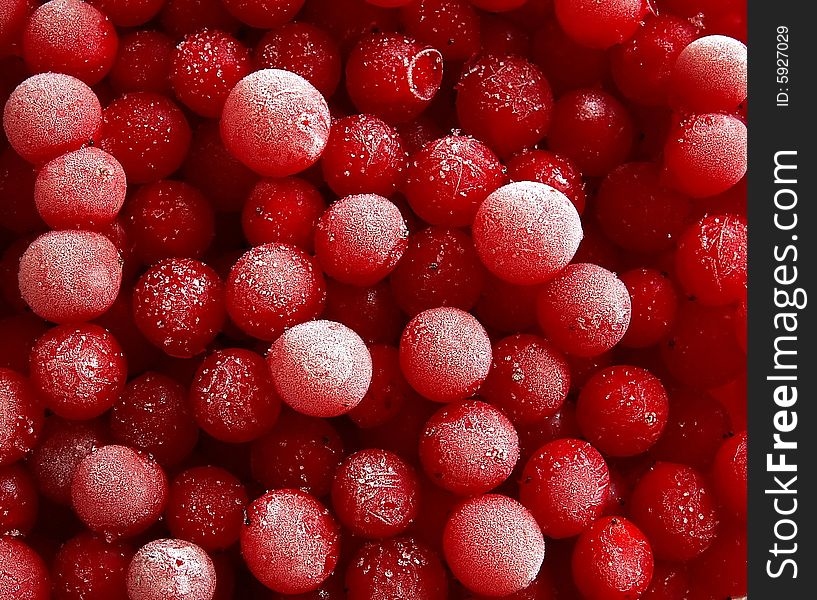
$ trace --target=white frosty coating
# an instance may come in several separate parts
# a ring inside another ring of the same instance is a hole
[[[119,292],[122,273],[122,262],[117,250],[104,235],[87,231],[53,231],[42,235],[32,242],[21,258],[18,279],[21,295],[34,312],[43,319],[60,323],[91,320],[101,315],[110,308]]]
[[[206,552],[195,544],[177,539],[159,539],[150,542],[138,550],[131,561],[127,574],[127,589],[129,600],[212,600],[216,587],[216,572],[212,561]]]
[[[446,598],[447,583],[445,573],[441,564],[435,553],[412,538],[404,537],[366,544],[354,556],[347,571],[346,583],[349,590],[349,598],[379,598],[393,600],[441,600]]]
[[[78,148],[92,139],[99,128],[102,118],[101,106],[94,92],[80,80],[68,75],[53,73],[46,73],[33,76],[20,83],[10,96],[4,108],[3,125],[9,142],[17,153],[30,162],[38,163],[53,158],[66,150]]]
[[[40,556],[25,543],[14,537],[2,536],[0,540],[0,590],[4,599],[31,600],[41,600],[50,597],[50,590],[48,570]]]
[[[284,402],[302,414],[319,417],[332,417],[344,414],[356,406],[364,397],[371,383],[372,371],[371,356],[365,344],[358,334],[343,324],[327,320],[319,320],[304,323],[294,326],[279,337],[270,350],[268,360],[275,387]]]
[[[522,284],[542,283],[550,279],[567,265],[575,254],[582,239],[582,228],[579,215],[575,207],[564,194],[546,184],[535,182],[516,182],[501,187],[487,197],[478,210],[473,226],[473,235],[476,248],[485,266],[499,277],[511,283]]]
[[[713,35],[699,38],[688,45],[678,56],[672,74],[673,91],[679,96],[678,101],[698,110],[735,108],[747,97],[747,46],[734,38],[721,35]]]
[[[317,161],[328,141],[331,119],[326,101],[310,83],[296,74],[276,69],[263,69],[244,77],[231,91],[224,105],[221,122],[221,133],[225,146],[236,158],[261,175],[276,177],[288,176],[301,171]]]
[[[343,283],[361,286],[373,285],[387,276],[396,266],[406,249],[409,232],[399,208],[384,197],[373,194],[365,194],[346,197],[332,204],[321,217],[317,225],[315,243],[317,258],[327,275]]]
[[[495,596],[509,595],[527,587],[537,575],[544,559],[545,543],[541,532],[534,518],[522,504],[506,496],[495,494],[489,494],[467,500],[457,508],[446,523],[443,536],[443,547],[446,560],[454,575],[468,588],[474,591]]]
[[[466,398],[475,392],[488,375],[492,358],[492,351],[489,337],[478,320],[468,313],[456,308],[441,307],[423,311],[413,318],[405,328],[400,343],[400,362],[403,373],[409,383],[418,393],[434,401],[447,402]]]
[[[119,162],[111,155],[96,147],[86,147],[65,154],[45,164],[38,174],[35,182],[34,197],[37,209],[47,224],[55,228],[66,225],[79,226],[86,224],[103,225],[112,221],[124,204],[127,188],[125,172]]]

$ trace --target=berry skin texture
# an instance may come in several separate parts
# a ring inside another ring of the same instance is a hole
[[[228,151],[259,175],[271,177],[285,177],[302,171],[317,161],[327,144],[330,130],[330,117],[327,104],[320,92],[301,76],[277,69],[263,69],[254,72],[240,80],[230,92],[224,105],[220,123],[222,139]]]
[[[678,56],[673,69],[670,82],[671,100],[676,107],[696,112],[734,111],[747,97],[747,46],[736,39],[721,35],[712,35],[699,38],[688,44]]]
[[[132,600],[213,600],[216,587],[216,572],[212,561],[205,551],[197,545],[179,539],[158,539],[148,543],[137,551],[130,563],[127,574],[127,587],[128,597]]]
[[[89,85],[95,85],[109,72],[114,63],[118,47],[117,33],[107,16],[88,3],[78,0],[51,0],[35,10],[30,17],[23,34],[23,56],[29,71],[33,73],[58,72],[76,77]]]
[[[190,402],[197,424],[211,436],[219,440],[231,443],[241,443],[255,440],[272,429],[279,416],[281,403],[275,391],[266,363],[261,356],[248,350],[236,348],[216,351],[204,360],[194,376],[190,392]]]
[[[169,94],[171,90],[169,79],[169,71],[174,49],[174,40],[160,31],[138,30],[126,34],[121,37],[119,49],[116,60],[109,74],[108,80],[114,92],[121,94],[129,92],[153,92],[159,94]]]
[[[241,551],[245,561],[252,574],[267,587],[282,594],[301,594],[315,590],[327,579],[334,569],[339,558],[340,542],[339,527],[323,504],[310,495],[300,491],[289,489],[268,491],[250,504],[240,538]]]
[[[218,467],[204,466],[189,469],[181,473],[170,486],[165,514],[168,528],[174,537],[193,543],[208,551],[224,549],[230,546],[238,540],[244,517],[244,509],[248,501],[244,487],[238,479],[227,471]]]
[[[489,402],[504,412],[517,425],[532,425],[556,413],[566,399],[570,386],[570,368],[563,356],[544,338],[528,334],[519,334],[504,338],[493,345],[493,361],[490,373],[481,391],[481,395]]]
[[[397,455],[387,451],[372,449],[357,452],[347,457],[337,470],[331,492],[332,506],[340,522],[355,534],[369,539],[385,539],[403,533],[417,516],[419,499],[419,485],[413,468]]]
[[[103,235],[87,231],[66,231],[46,232],[31,243],[21,258],[18,279],[20,292],[27,305],[41,318],[57,323],[79,322],[91,320],[101,315],[109,309],[119,292],[122,274],[122,259],[113,244]]]
[[[241,256],[232,268],[226,283],[226,309],[232,321],[245,332],[259,339],[271,341],[278,337],[285,328],[316,318],[323,310],[326,294],[326,285],[322,275],[312,258],[300,249],[284,244],[268,243],[251,249]]]
[[[440,50],[444,58],[449,61],[460,61],[470,59],[480,47],[481,24],[479,15],[467,0],[409,0],[399,3],[403,8],[400,15],[407,34]]]
[[[273,344],[267,356],[267,363],[271,371],[274,385],[282,400],[293,409],[305,415],[328,418],[347,413],[362,400],[370,385],[372,374],[372,363],[370,354],[362,339],[352,330],[340,323],[324,320],[319,320],[299,324],[285,331]]]
[[[747,436],[746,432],[742,431],[725,440],[715,456],[712,471],[712,479],[718,498],[723,506],[731,513],[737,516],[741,521],[745,521],[747,517]]]
[[[538,299],[537,311],[539,324],[546,338],[562,351],[575,356],[584,357],[598,356],[614,347],[621,339],[625,333],[631,317],[631,301],[625,285],[611,272],[596,265],[585,263],[573,263],[543,288]]]
[[[501,187],[488,196],[478,209],[472,228],[475,246],[483,263],[492,273],[510,283],[525,285],[544,283],[564,269],[573,257],[582,238],[582,229],[579,215],[575,207],[564,194],[549,186],[534,182],[516,182]]]
[[[408,230],[400,210],[386,198],[373,194],[366,194],[346,197],[332,204],[324,213],[318,222],[315,237],[315,248],[317,260],[326,274],[343,283],[361,286],[370,286],[382,280],[395,268],[407,246]]]
[[[86,323],[74,325],[63,325],[52,328],[40,337],[34,345],[29,356],[31,383],[46,407],[63,418],[84,420],[96,417],[107,411],[119,397],[124,387],[127,376],[127,362],[119,344],[111,333],[96,325]]]
[[[54,597],[63,600],[82,600],[86,598],[127,598],[126,579],[128,566],[135,551],[125,543],[110,543],[89,532],[83,532],[67,541],[62,545],[54,558],[52,570]]]
[[[94,6],[110,18],[114,25],[121,27],[131,27],[141,25],[147,22],[157,15],[164,5],[166,0],[88,0],[88,3]]]
[[[0,535],[18,536],[28,534],[36,522],[39,502],[38,495],[34,480],[27,469],[21,464],[17,463],[12,465],[0,467]]]
[[[413,538],[395,538],[379,542],[372,542],[365,545],[353,556],[346,572],[345,583],[348,600],[367,600],[377,597],[399,599],[446,600],[447,596],[447,584],[445,572],[440,561],[433,551]]]
[[[480,205],[487,196],[506,182],[502,165],[494,153],[480,141],[464,136],[448,136],[429,143],[411,156],[406,181],[402,189],[413,211],[422,219],[430,224],[460,227],[471,225]]]
[[[747,224],[743,218],[729,215],[708,215],[688,228],[680,238],[676,255],[676,272],[686,292],[702,304],[715,306],[735,303],[745,296],[747,281]]]
[[[111,224],[124,204],[127,184],[124,169],[114,157],[97,148],[87,147],[65,154],[45,164],[36,176],[34,198],[38,213],[52,229],[73,229],[86,228],[95,229]]]
[[[249,26],[256,28],[267,29],[281,25],[290,21],[299,11],[304,4],[304,0],[223,0],[224,5],[233,16]]]
[[[665,274],[651,268],[640,268],[620,273],[620,279],[625,285],[631,298],[632,310],[631,318],[627,331],[621,341],[622,346],[633,348],[645,348],[655,345],[669,334],[677,312],[678,300],[674,286]]]
[[[108,445],[97,449],[80,462],[75,471],[71,488],[72,505],[79,518],[93,531],[104,535],[109,539],[134,536],[144,531],[159,519],[164,508],[167,494],[167,482],[165,474],[161,467],[149,458],[128,447],[115,445]]]
[[[694,198],[707,198],[727,191],[744,177],[747,167],[747,126],[739,119],[731,115],[707,113],[693,115],[684,119],[669,133],[664,151],[664,164],[668,181],[675,189]]]
[[[519,457],[519,447],[517,433],[512,423],[502,412],[490,405],[480,401],[464,401],[447,405],[440,409],[427,421],[420,435],[419,450],[421,464],[431,480],[442,488],[462,496],[472,496],[485,493],[503,483],[511,474]]]
[[[621,365],[617,365],[599,371],[593,375],[581,389],[576,407],[576,414],[579,426],[586,439],[608,456],[634,456],[644,452],[657,442],[667,424],[669,406],[667,394],[660,380],[643,368]]]
[[[644,0],[617,0],[601,3],[594,0],[554,0],[555,13],[559,23],[568,35],[581,45],[596,49],[605,49],[625,41],[635,33],[648,7]]]
[[[589,527],[602,513],[609,494],[610,478],[608,468],[602,456],[591,444],[578,439],[562,438],[544,444],[529,458],[521,474],[519,499],[532,513],[545,535],[552,538],[565,538],[577,535]]]
[[[54,73],[45,73],[31,76],[17,86],[6,101],[3,116],[3,125],[6,136],[14,151],[27,161],[37,165],[58,157],[66,152],[77,149],[98,138],[102,117],[102,110],[97,96],[85,83],[69,75]]]
[[[222,32],[205,30],[186,37],[175,49],[169,74],[171,85],[179,101],[198,114],[210,118],[219,117],[228,95],[237,82],[250,73],[252,68],[249,50],[233,37]]]
[[[719,522],[715,498],[702,477],[693,467],[672,463],[659,462],[641,478],[633,491],[630,501],[630,517],[648,537],[656,557],[662,560],[685,561],[699,556],[710,546],[717,534]]]
[[[169,355],[179,358],[190,358],[203,352],[221,330],[225,319],[224,294],[224,285],[214,270],[203,263],[194,260],[177,258],[161,261],[146,271],[136,284],[133,293],[133,310],[134,322],[148,340]]]
[[[507,156],[539,142],[545,136],[551,123],[551,114],[553,107],[553,98],[550,86],[538,67],[521,57],[511,55],[501,56],[488,55],[480,58],[467,69],[457,85],[456,110],[459,121],[465,131],[483,141],[501,156]]]
[[[615,516],[601,517],[579,537],[573,550],[572,561],[573,578],[579,590],[587,600],[627,600],[638,597],[646,590],[653,576],[654,561],[649,542],[643,533],[632,523],[623,517]]]
[[[48,569],[41,557],[25,543],[17,538],[6,536],[0,536],[0,589],[9,592],[10,596],[19,600],[48,600],[51,596],[51,587]]]
[[[534,149],[521,152],[507,161],[507,173],[511,181],[531,181],[546,184],[564,194],[573,204],[580,215],[584,212],[586,197],[583,180],[579,171],[575,164],[564,156],[546,150]]]
[[[512,594],[530,585],[538,573],[544,559],[545,543],[541,532],[532,515],[518,502],[508,497],[496,494],[488,494],[466,500],[456,508],[447,521],[443,533],[443,550],[448,565],[454,575],[465,587],[474,592],[491,596],[500,596]]]
[[[477,391],[488,375],[492,357],[490,340],[481,324],[470,314],[455,308],[440,307],[421,312],[410,321],[403,332],[400,343],[400,364],[407,381],[421,395],[435,402],[452,402],[470,397]]]

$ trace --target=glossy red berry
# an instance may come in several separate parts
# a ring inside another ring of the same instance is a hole
[[[33,385],[46,407],[59,416],[70,419],[90,419],[105,413],[117,400],[124,387],[127,376],[127,362],[119,343],[111,333],[99,326],[87,323],[74,325],[63,325],[52,328],[40,337],[32,348],[29,358],[31,379]]]
[[[481,33],[480,17],[468,0],[417,0],[399,2],[403,8],[400,14],[406,32],[417,39],[439,49],[445,59],[449,61],[468,60],[479,50]]]
[[[580,172],[574,163],[564,156],[546,150],[534,149],[517,154],[507,161],[507,173],[511,181],[531,181],[543,183],[563,193],[573,204],[580,215],[584,210],[586,198],[584,183]]]
[[[11,590],[15,598],[22,600],[48,600],[51,596],[51,586],[48,569],[42,558],[28,545],[16,538],[7,536],[0,536],[0,584],[4,590]]]
[[[607,465],[599,451],[585,441],[569,438],[561,438],[546,443],[533,453],[525,465],[520,478],[519,499],[530,510],[545,535],[552,538],[562,538],[575,536],[590,526],[602,513],[609,493],[610,477]]]
[[[534,580],[543,562],[545,551],[545,543],[535,519],[520,503],[506,496],[495,494],[489,494],[466,500],[456,508],[447,521],[443,533],[443,546],[446,562],[456,578],[471,591],[492,596],[500,596],[514,593],[526,587]]]
[[[108,77],[108,81],[115,92],[121,94],[129,92],[152,92],[160,94],[170,93],[169,72],[174,49],[174,41],[167,35],[159,31],[137,30],[121,36],[117,57]]]
[[[644,0],[614,0],[610,2],[600,3],[593,0],[554,0],[555,13],[560,24],[571,37],[580,44],[592,48],[605,49],[625,41],[635,33],[648,7]]]
[[[244,23],[256,28],[271,28],[290,21],[298,12],[304,4],[304,0],[223,0],[225,6],[232,15]]]
[[[224,31],[231,34],[237,32],[241,24],[235,17],[228,12],[223,1],[219,0],[166,0],[159,19],[163,28],[180,40],[186,35],[192,34],[205,29],[212,29]]]
[[[676,107],[696,112],[734,111],[747,97],[747,48],[743,43],[733,38],[721,35],[709,35],[695,40],[688,44],[678,56],[673,68],[670,83],[671,100]]]
[[[260,355],[245,349],[235,348],[216,351],[202,362],[193,379],[190,392],[190,404],[197,423],[203,430],[216,439],[232,443],[239,443],[251,441],[270,431],[277,421],[280,411],[280,400],[273,386],[271,377],[265,361]]]
[[[415,316],[406,327],[400,340],[400,366],[409,384],[424,397],[437,402],[450,402],[467,398],[475,393],[488,375],[492,357],[490,340],[482,326],[473,316],[458,309],[441,307],[424,311]]]
[[[743,431],[725,440],[715,455],[712,480],[719,500],[726,510],[735,515],[741,520],[745,521],[747,514],[747,433]]]
[[[248,568],[266,587],[283,594],[298,594],[315,590],[328,578],[337,564],[340,549],[339,527],[324,505],[307,493],[295,490],[284,489],[269,491],[249,505],[246,520],[240,535],[241,551]]]
[[[61,600],[82,600],[86,598],[127,598],[126,581],[127,568],[134,553],[132,548],[126,544],[119,542],[108,543],[103,539],[89,532],[84,532],[70,539],[61,546],[54,559],[52,573],[55,597]]]
[[[37,520],[38,506],[38,492],[33,477],[23,465],[16,464],[0,467],[0,535],[10,535],[15,536],[26,535],[32,528]]]
[[[703,598],[740,597],[747,595],[748,564],[747,559],[747,534],[745,526],[733,526],[721,533],[712,544],[709,549],[691,564],[691,579],[693,593],[698,594]]]
[[[632,523],[623,517],[615,516],[601,517],[577,539],[572,556],[572,571],[574,580],[583,597],[589,600],[624,600],[638,597],[646,590],[653,576],[654,562],[650,544],[645,535]]]
[[[631,298],[632,311],[631,318],[627,331],[621,341],[622,347],[641,348],[649,347],[663,340],[670,332],[678,307],[678,297],[673,285],[667,275],[654,269],[646,268],[639,268],[620,273],[620,279],[625,285]]]
[[[131,27],[144,24],[157,15],[164,5],[164,0],[89,0],[89,4],[96,7],[111,19],[114,24],[120,27]]]
[[[209,600],[213,598],[216,586],[216,572],[212,561],[206,552],[198,546],[186,541],[175,539],[157,539],[146,544],[135,553],[128,567],[127,574],[127,588],[128,598],[132,600]]]

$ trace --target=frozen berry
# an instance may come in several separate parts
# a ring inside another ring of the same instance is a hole
[[[41,557],[25,543],[14,537],[0,536],[0,587],[9,598],[14,598],[18,600],[48,600],[51,596],[51,586],[48,569]]]
[[[690,111],[703,112],[732,111],[747,98],[747,47],[736,39],[721,35],[710,35],[694,40],[685,47],[675,62],[670,82],[671,99],[676,106]]]
[[[169,71],[175,43],[168,35],[159,31],[137,30],[121,36],[117,58],[107,79],[114,92],[121,94],[128,92],[150,92],[165,94],[170,92]]]
[[[206,29],[220,30],[229,33],[236,33],[242,24],[228,12],[222,0],[165,0],[159,19],[163,28],[176,37],[180,39],[187,35]]]
[[[34,480],[28,470],[21,463],[0,467],[0,535],[9,535],[16,536],[28,534],[37,520],[38,504],[38,493]]]
[[[625,285],[631,298],[632,311],[631,318],[627,331],[621,341],[622,346],[637,348],[650,347],[665,338],[669,333],[677,312],[678,300],[675,289],[667,275],[654,269],[640,268],[620,273],[620,279]]]
[[[401,19],[407,33],[419,40],[439,49],[445,59],[449,61],[459,61],[471,58],[479,48],[481,35],[479,15],[467,0],[398,0],[402,8]],[[391,0],[391,5],[396,5],[395,0]]]
[[[713,465],[713,481],[716,492],[720,501],[725,508],[740,519],[745,521],[747,514],[747,433],[743,431],[724,441],[717,452]]]
[[[268,29],[289,22],[298,12],[304,4],[304,0],[223,0],[224,5],[230,13],[244,23],[253,27]]]
[[[159,539],[150,542],[137,551],[130,562],[127,573],[127,587],[128,597],[132,600],[212,600],[215,594],[216,582],[216,572],[212,561],[205,551],[197,545],[179,539]]]
[[[605,49],[629,39],[635,32],[648,8],[648,3],[643,0],[614,0],[602,3],[592,0],[554,0],[555,12],[560,24],[571,37],[581,44],[593,48]]]
[[[126,579],[127,569],[134,552],[129,545],[119,542],[109,543],[92,533],[84,532],[70,539],[61,546],[54,559],[52,570],[55,597],[61,600],[83,600],[87,598],[127,598]]]
[[[546,184],[564,194],[573,204],[580,215],[584,210],[586,198],[584,182],[578,169],[572,161],[564,156],[546,150],[532,149],[518,154],[508,160],[507,165],[508,176],[513,181],[531,181]]]

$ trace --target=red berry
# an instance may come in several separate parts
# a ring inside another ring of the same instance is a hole
[[[184,114],[174,102],[162,95],[149,92],[132,92],[117,98],[105,108],[101,133],[101,146],[121,163],[130,184],[154,182],[172,174],[180,167],[189,148],[191,137],[191,131]]]
[[[620,279],[625,285],[631,298],[632,311],[631,318],[627,331],[621,341],[622,346],[633,348],[644,348],[652,346],[665,338],[670,332],[678,307],[678,299],[672,283],[666,275],[654,269],[640,268],[620,273]]]
[[[153,92],[159,94],[166,94],[170,92],[169,71],[175,44],[170,37],[160,31],[136,30],[122,36],[116,60],[108,77],[108,81],[115,92],[121,94],[128,92]]]
[[[573,263],[542,289],[538,301],[538,322],[546,337],[564,352],[578,356],[589,357],[599,355],[615,346],[622,338],[629,324],[631,313],[631,300],[625,284],[613,274],[600,266],[584,263]]]
[[[294,245],[308,252],[312,251],[315,228],[326,207],[325,200],[321,194],[313,185],[302,179],[294,177],[275,179],[263,179],[252,188],[242,210],[242,226],[245,237],[251,245],[259,245],[270,242],[274,242]]]
[[[313,259],[300,249],[285,244],[269,243],[251,249],[241,256],[232,268],[226,283],[226,305],[229,316],[243,331],[257,338],[271,341],[280,335],[285,328],[317,317],[322,311],[325,301],[325,282]]]
[[[136,325],[149,341],[163,350],[169,355],[180,358],[189,358],[203,352],[221,330],[225,319],[224,296],[224,285],[214,270],[203,263],[194,260],[177,258],[162,261],[150,268],[136,283],[133,293],[133,312]]]
[[[444,406],[429,419],[420,435],[419,448],[421,462],[425,471],[434,483],[456,494],[467,496],[482,494],[497,487],[509,477],[515,466],[519,456],[518,436],[512,423],[499,409],[480,401],[465,401]]]
[[[426,600],[445,600],[447,596],[447,584],[445,572],[437,556],[427,547],[412,538],[397,538],[380,542],[374,542],[364,545],[352,558],[346,573],[345,582],[348,600],[368,600],[372,598],[414,598]]]
[[[190,403],[198,425],[211,436],[219,440],[232,443],[240,443],[254,440],[273,429],[280,412],[280,401],[273,386],[271,377],[265,361],[261,356],[248,350],[236,348],[217,351],[206,358],[197,371],[191,386]]]
[[[545,546],[542,534],[532,515],[518,502],[508,497],[495,494],[488,494],[467,500],[458,506],[448,519],[443,532],[443,547],[446,560],[454,576],[471,591],[492,596],[500,596],[514,593],[528,586],[537,575],[544,559]]]
[[[359,451],[347,457],[336,471],[331,492],[332,505],[340,522],[355,534],[366,538],[385,539],[403,533],[418,515],[419,485],[413,469],[397,455],[387,451],[371,449]]]
[[[570,369],[565,359],[546,339],[528,334],[518,334],[503,339],[494,344],[492,367],[481,393],[486,400],[503,411],[516,425],[532,425],[556,413],[566,399],[570,386]]]
[[[165,0],[88,0],[90,4],[96,7],[111,19],[114,24],[120,27],[131,27],[144,24],[157,15],[164,5]]]
[[[709,549],[691,564],[691,579],[693,593],[701,594],[694,597],[707,598],[736,598],[746,596],[747,592],[748,565],[747,558],[747,532],[744,524],[737,527],[732,527],[720,534],[712,544]]]
[[[158,520],[164,507],[167,493],[167,482],[163,469],[150,459],[128,447],[109,445],[97,449],[81,461],[75,471],[71,488],[72,504],[78,516],[93,531],[104,534],[111,539],[133,536],[145,530]]]
[[[480,45],[480,17],[467,0],[408,0],[400,2],[403,7],[400,16],[406,32],[417,39],[439,49],[445,59],[449,61],[467,60],[476,53]]]
[[[501,56],[488,55],[477,60],[467,69],[457,85],[456,109],[459,121],[465,131],[484,141],[502,157],[534,145],[544,137],[550,125],[553,100],[551,89],[542,72],[534,65],[521,57],[511,55]]]
[[[44,73],[30,77],[18,85],[9,97],[4,107],[3,122],[5,133],[12,148],[25,160],[37,164],[53,159],[69,151],[78,149],[98,138],[102,117],[101,105],[94,92],[83,82],[71,76],[57,73]]]
[[[51,586],[48,569],[43,560],[36,552],[23,542],[14,537],[2,536],[0,540],[0,589],[7,590],[18,600],[49,600],[51,593]]]
[[[39,316],[46,320],[61,323],[91,320],[103,314],[113,303],[119,291],[122,272],[121,257],[111,242],[103,235],[87,231],[66,231],[47,232],[32,242],[21,258],[18,281],[21,295],[30,308]]]
[[[383,281],[371,287],[363,287],[341,284],[329,279],[327,283],[327,300],[326,307],[322,315],[326,319],[339,322],[354,330],[366,343],[381,343],[396,344],[405,323],[405,317],[398,306],[388,282]]]
[[[354,331],[337,322],[319,320],[299,324],[285,331],[271,347],[267,359],[275,387],[282,400],[298,412],[311,416],[332,417],[347,413],[361,401],[369,387],[372,375],[371,356],[363,341]]]
[[[535,149],[520,153],[510,159],[507,163],[508,176],[513,181],[531,181],[546,184],[564,194],[573,204],[580,215],[584,210],[586,198],[583,179],[578,169],[570,159],[546,150]]]
[[[37,520],[38,504],[38,494],[34,480],[27,470],[20,463],[0,467],[0,535],[9,535],[16,536],[28,534]]]
[[[127,362],[119,344],[113,335],[101,327],[92,324],[59,325],[44,333],[33,346],[29,359],[32,384],[47,408],[62,417],[70,419],[91,419],[104,413],[117,401],[127,378]]]
[[[640,596],[647,588],[653,576],[654,562],[650,544],[642,532],[628,520],[617,516],[600,518],[578,538],[573,551],[572,560],[572,569],[574,582],[586,600],[626,600]]]
[[[503,186],[488,196],[479,208],[473,226],[474,242],[481,259],[488,269],[499,277],[511,283],[528,285],[542,283],[551,279],[565,267],[574,256],[582,237],[581,221],[575,207],[564,194],[547,185],[534,182],[517,182]]]
[[[490,341],[483,327],[473,316],[459,309],[442,307],[424,311],[415,316],[406,327],[400,340],[400,366],[409,384],[424,397],[437,402],[450,402],[467,398],[475,393],[488,375],[492,357]]]
[[[87,598],[127,598],[126,582],[127,568],[134,553],[132,548],[122,543],[109,543],[89,532],[84,532],[70,539],[61,546],[54,559],[52,570],[55,597],[61,600],[83,600]]]
[[[630,517],[647,535],[657,558],[676,561],[689,560],[703,553],[716,537],[718,526],[718,517],[715,498],[702,477],[694,468],[679,464],[659,462],[641,478],[633,491],[630,502]]]
[[[745,521],[747,514],[747,436],[746,432],[742,431],[724,441],[714,458],[712,481],[719,499],[723,506],[731,513],[737,515],[740,520]]]
[[[738,40],[721,35],[711,35],[697,39],[686,46],[677,58],[670,82],[671,100],[676,107],[691,111],[702,112],[733,111],[747,98],[747,47]]]
[[[227,548],[238,540],[244,517],[244,509],[248,501],[245,489],[239,480],[227,471],[217,467],[205,466],[191,468],[179,474],[170,486],[165,513],[168,528],[173,536],[193,543],[208,551]]]
[[[175,539],[158,539],[148,543],[137,551],[130,563],[127,573],[127,593],[130,600],[209,600],[213,598],[216,586],[216,573],[212,560],[202,548],[189,542]]]
[[[343,283],[362,286],[370,286],[382,280],[395,268],[407,246],[408,230],[400,210],[384,197],[373,194],[366,194],[346,197],[332,204],[321,217],[317,225],[315,237],[315,249],[317,260],[326,274]]]
[[[359,404],[348,413],[349,418],[360,428],[366,429],[378,426],[388,422],[398,414],[405,403],[417,400],[415,393],[410,387],[403,376],[399,364],[399,354],[396,348],[385,345],[374,345],[368,347],[372,360],[372,381],[366,394]]]
[[[304,4],[304,0],[223,0],[225,6],[230,13],[244,23],[252,27],[266,29],[286,23],[295,16]]]
[[[556,17],[563,28],[574,40],[583,45],[592,48],[605,49],[625,41],[635,33],[648,8],[648,3],[643,0],[616,0],[600,3],[595,0],[554,0]]]
[[[363,38],[349,55],[346,65],[346,89],[354,105],[360,112],[369,113],[390,122],[403,122],[411,120],[425,109],[440,89],[443,73],[443,59],[440,52],[411,38],[391,33],[378,33]]]
[[[610,476],[606,463],[600,453],[587,442],[569,438],[562,438],[544,444],[530,458],[521,473],[519,499],[532,513],[545,535],[554,538],[573,537],[586,529],[601,515],[607,501]]]
[[[222,138],[227,149],[244,164],[262,176],[281,177],[296,174],[315,163],[326,146],[329,137],[330,117],[326,102],[317,89],[299,75],[276,69],[262,69],[244,77],[235,85],[225,102],[220,125]]]
[[[110,70],[114,63],[118,46],[117,32],[107,16],[88,3],[81,0],[50,0],[35,10],[30,16],[23,35],[23,56],[30,73],[57,72],[76,77],[89,85],[97,84]]]
[[[222,0],[165,0],[165,5],[160,15],[160,23],[169,33],[180,39],[187,35],[206,29],[220,30],[229,33],[236,33],[242,24],[228,12]]]
[[[308,592],[317,589],[329,576],[336,566],[339,555],[339,528],[327,509],[317,500],[308,494],[296,490],[285,489],[269,491],[249,505],[245,524],[241,531],[240,541],[242,554],[249,569],[266,587],[283,594],[295,594]]]

